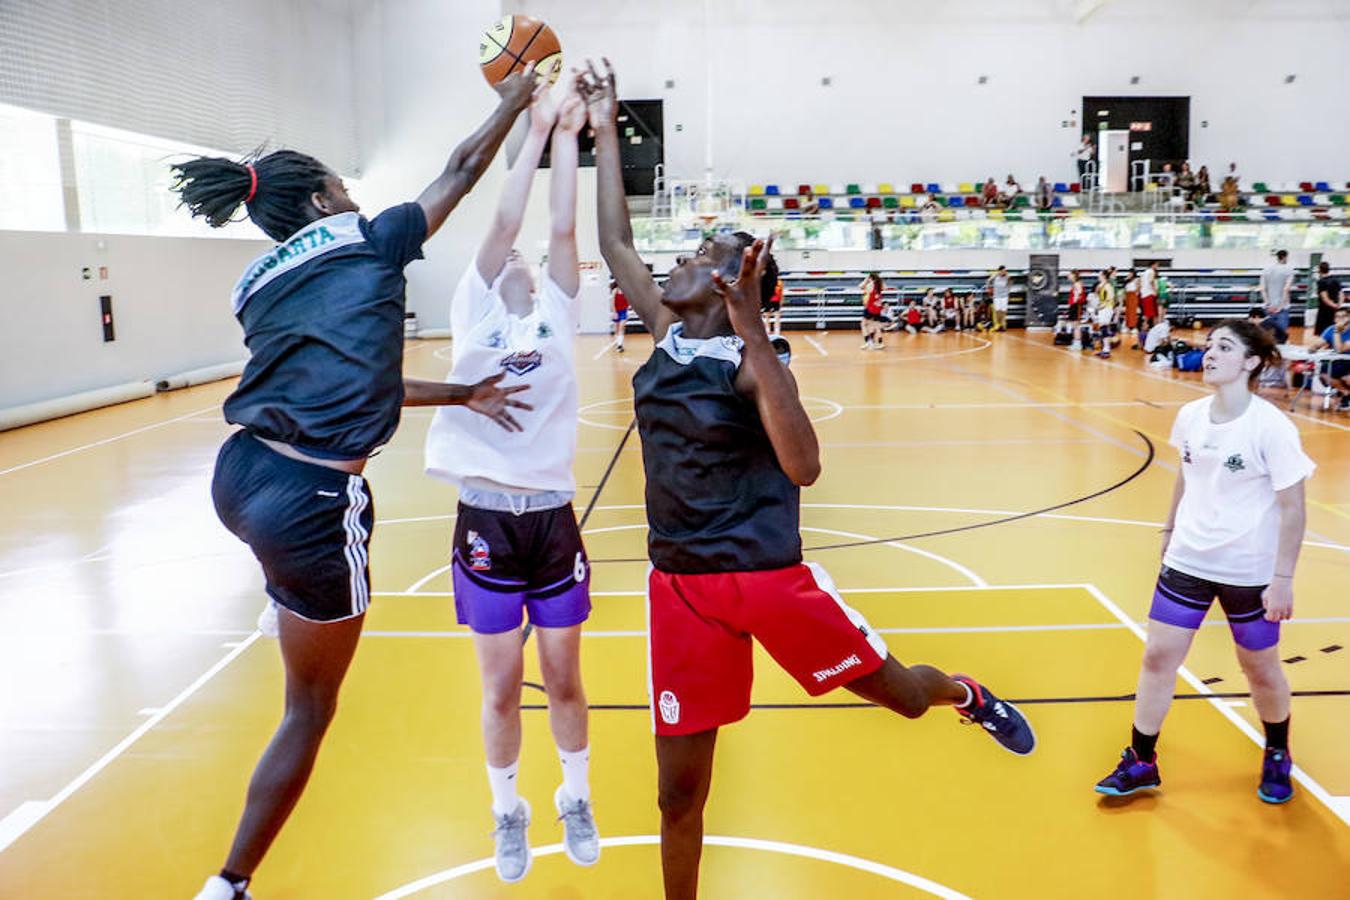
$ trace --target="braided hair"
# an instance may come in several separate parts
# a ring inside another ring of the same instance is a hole
[[[316,211],[311,198],[314,193],[324,193],[331,171],[317,159],[292,150],[279,150],[247,163],[217,157],[202,157],[171,165],[175,179],[170,189],[178,194],[192,216],[205,218],[210,226],[218,228],[233,220],[240,206],[245,205],[248,217],[274,241],[283,241],[314,219]]]

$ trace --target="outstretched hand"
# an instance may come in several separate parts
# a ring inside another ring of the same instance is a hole
[[[469,387],[470,393],[464,405],[474,411],[491,419],[507,431],[521,432],[523,428],[510,412],[511,409],[532,410],[532,406],[516,399],[512,396],[528,389],[528,385],[516,385],[505,388],[498,387],[506,373],[501,373],[484,379]]]
[[[597,71],[593,62],[588,59],[586,71],[577,73],[574,81],[577,91],[585,102],[591,127],[596,128],[616,121],[618,107],[616,81],[616,77],[612,66],[607,58],[601,57],[605,72],[603,76]]]
[[[587,118],[586,106],[579,93],[575,77],[567,83],[565,91],[559,105],[557,116],[557,129],[564,134],[577,134],[586,122]],[[577,71],[573,70],[574,76],[579,75]]]
[[[737,335],[744,340],[752,335],[767,334],[760,316],[762,279],[770,256],[774,239],[772,235],[766,240],[758,239],[743,252],[738,277],[730,283],[726,282],[718,271],[712,274],[713,290],[725,303],[730,321]]]
[[[547,91],[548,81],[538,81],[535,76],[535,62],[529,62],[521,72],[511,74],[495,84],[494,88],[503,99],[518,110],[522,110],[531,103],[541,88]]]

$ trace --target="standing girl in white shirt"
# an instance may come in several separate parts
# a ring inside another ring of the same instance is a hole
[[[531,107],[529,132],[505,184],[494,221],[452,300],[453,382],[472,372],[507,375],[507,382],[530,385],[533,411],[521,416],[519,432],[493,434],[473,416],[435,415],[426,442],[427,473],[459,486],[460,496],[451,556],[453,589],[458,621],[471,627],[483,683],[483,729],[494,818],[497,873],[503,881],[519,881],[532,862],[527,837],[531,806],[516,793],[521,736],[520,707],[523,672],[522,622],[527,611],[535,632],[552,730],[561,759],[563,781],[553,800],[564,826],[564,849],[575,864],[591,865],[599,858],[599,843],[589,805],[587,704],[579,673],[580,627],[589,615],[589,567],[572,507],[578,402],[573,356],[579,282],[575,227],[578,133],[585,120],[585,106],[570,90],[557,111],[546,98]],[[552,128],[549,260],[537,295],[530,267],[513,247],[523,220],[532,180]]]
[[[1147,642],[1138,683],[1132,739],[1116,769],[1095,787],[1099,793],[1120,796],[1161,785],[1155,750],[1158,734],[1173,698],[1176,675],[1213,600],[1218,599],[1227,617],[1239,660],[1250,685],[1252,702],[1265,726],[1266,746],[1258,795],[1266,803],[1283,803],[1292,797],[1288,740],[1290,693],[1278,648],[1280,622],[1292,616],[1294,571],[1305,529],[1304,482],[1316,467],[1302,450],[1296,426],[1271,403],[1253,394],[1262,368],[1279,360],[1271,334],[1250,321],[1231,319],[1209,332],[1202,377],[1215,393],[1181,408],[1169,438],[1180,454],[1180,467],[1162,540],[1162,567],[1150,609]]]

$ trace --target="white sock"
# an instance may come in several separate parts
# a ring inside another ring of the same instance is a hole
[[[588,777],[589,761],[589,745],[577,751],[558,750],[562,769],[564,790],[573,800],[589,800],[590,792]]]
[[[519,804],[519,795],[517,790],[518,760],[504,767],[498,768],[488,765],[486,767],[493,800],[492,805],[494,816],[506,816],[515,811]]]
[[[974,703],[974,694],[970,685],[963,681],[958,681],[956,682],[966,690],[966,700],[957,704],[957,708],[968,708]]]

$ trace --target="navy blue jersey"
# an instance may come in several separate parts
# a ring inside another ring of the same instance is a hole
[[[741,359],[741,340],[733,335],[693,340],[682,336],[682,325],[676,322],[633,378],[635,404],[646,478],[646,504],[649,527],[648,548],[651,561],[661,571],[680,574],[767,570],[800,563],[799,490],[783,472],[753,401],[737,393],[734,383]]]
[[[240,383],[224,405],[225,419],[261,436],[289,444],[312,456],[330,459],[361,459],[389,440],[398,425],[403,396],[402,363],[406,280],[402,269],[419,257],[428,226],[420,204],[407,203],[387,209],[371,221],[352,211],[316,220],[251,264],[233,291],[234,311],[243,328],[250,356]]]

